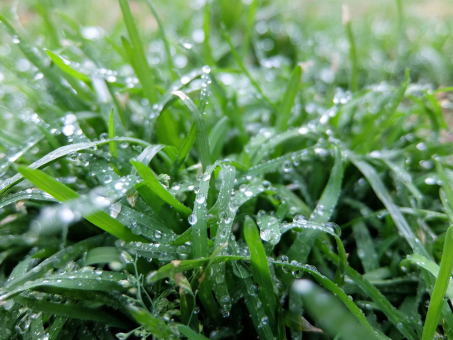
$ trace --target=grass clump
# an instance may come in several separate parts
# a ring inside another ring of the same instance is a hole
[[[358,27],[344,6],[342,28],[339,18],[315,18],[300,23],[285,8],[299,9],[294,2],[249,1],[181,2],[176,7],[149,0],[139,3],[121,0],[113,5],[121,15],[107,31],[70,17],[82,13],[83,5],[58,3],[57,10],[48,2],[25,7],[40,17],[22,26],[14,10],[2,10],[0,41],[0,115],[3,124],[0,129],[0,339],[232,339],[256,338],[265,339],[453,339],[452,272],[453,172],[451,136],[447,132],[451,106],[448,74],[440,70],[452,67],[447,57],[452,45],[446,36],[451,30],[447,24],[438,25],[431,41],[418,40],[422,24],[433,30],[432,24],[405,20],[403,3],[397,0],[395,8],[381,10],[396,19]],[[153,32],[143,28],[143,17],[156,19]]]

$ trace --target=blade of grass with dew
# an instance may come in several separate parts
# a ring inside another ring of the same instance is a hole
[[[112,139],[115,137],[115,130],[114,113],[113,108],[112,108],[109,119],[109,124],[108,128],[109,134],[109,138]],[[117,153],[116,143],[112,141],[112,142],[109,143],[109,147],[110,151],[114,157],[118,157],[118,151]]]
[[[56,317],[51,326],[48,328],[49,338],[48,340],[56,340],[68,319],[67,317]]]
[[[108,139],[100,141],[93,142],[79,143],[66,145],[59,148],[51,152],[45,156],[28,166],[29,169],[40,169],[49,165],[62,157],[66,156],[69,154],[94,147],[112,142],[120,143],[123,142],[132,143],[144,146],[149,146],[150,144],[142,140],[134,138],[121,137],[117,137],[113,140]],[[23,175],[20,173],[3,182],[0,186],[0,194],[4,193],[4,192],[24,179]]]
[[[117,248],[122,251],[124,250],[133,255],[137,254],[144,257],[149,258],[156,258],[162,261],[170,261],[176,259],[180,260],[186,258],[190,256],[192,252],[191,246],[179,246],[167,244],[155,243],[129,242],[119,241],[119,239],[116,243]]]
[[[63,304],[39,300],[28,297],[17,296],[13,299],[18,303],[24,306],[35,310],[39,310],[45,313],[62,317],[68,317],[81,320],[90,320],[113,325],[120,327],[120,328],[127,327],[128,323],[123,320],[108,313],[99,308],[91,308],[73,304]]]
[[[259,94],[263,99],[272,111],[278,111],[274,105],[269,99],[263,92],[258,84],[253,78],[243,63],[234,46],[228,33],[227,32],[225,27],[221,27],[223,36],[227,42],[230,48],[230,51],[234,59],[243,73],[246,75],[252,85]]]
[[[438,277],[437,278],[432,292],[429,306],[423,330],[422,340],[430,340],[434,338],[435,333],[439,320],[444,302],[444,297],[448,287],[450,280],[453,268],[453,226],[450,226],[447,231],[441,261]]]
[[[168,190],[163,187],[152,170],[147,166],[142,163],[135,161],[131,161],[131,163],[136,169],[145,182],[144,183],[155,193],[163,200],[175,208],[175,210],[187,216],[192,214],[192,210],[180,202],[175,198],[171,194]]]
[[[133,57],[135,59],[136,69],[138,71],[137,76],[142,86],[142,90],[151,105],[157,102],[157,94],[150,67],[146,58],[145,51],[133,16],[132,15],[129,5],[128,0],[119,0],[119,2],[121,9],[131,42],[132,47]]]
[[[114,247],[98,247],[94,248],[87,252],[86,256],[83,262],[84,266],[89,266],[94,264],[98,264],[109,263],[114,261],[121,262],[120,252]]]
[[[245,178],[248,176],[254,177],[263,175],[281,168],[284,162],[289,161],[298,160],[303,162],[304,161],[310,160],[313,154],[315,148],[312,146],[308,148],[301,151],[297,151],[294,153],[289,153],[279,157],[257,165],[251,167],[246,171],[240,174],[244,177],[241,178]]]
[[[18,169],[23,176],[37,186],[58,200],[63,202],[78,198],[80,197],[80,195],[68,187],[41,171],[23,167],[19,167]],[[145,241],[142,237],[133,234],[130,229],[126,228],[125,226],[118,222],[105,212],[101,211],[90,215],[85,215],[84,217],[93,224],[119,238],[129,241]]]
[[[356,155],[351,155],[350,160],[361,172],[369,182],[375,193],[387,209],[401,234],[406,240],[415,252],[424,256],[429,257],[428,253],[421,243],[416,237],[402,214],[396,206],[375,169],[365,161],[361,160]]]
[[[199,155],[199,157],[204,169],[206,170],[208,166],[212,163],[211,158],[208,137],[204,120],[202,115],[197,107],[189,97],[184,93],[180,91],[173,91],[172,94],[178,96],[189,109],[194,117],[194,122],[196,129],[196,144]]]
[[[439,175],[442,182],[442,190],[444,194],[443,195],[441,191],[441,195],[440,195],[443,200],[444,207],[445,211],[449,217],[450,218],[450,222],[453,223],[453,218],[452,220],[453,212],[453,189],[450,181],[446,174],[442,165],[438,159],[434,159],[434,161],[436,168],[437,172]]]
[[[252,266],[253,279],[260,287],[258,295],[264,306],[263,306],[272,328],[276,328],[276,315],[275,315],[277,306],[273,287],[272,278],[269,270],[267,258],[255,222],[248,216],[246,216],[244,224],[244,234],[247,244],[249,247]]]
[[[431,273],[436,279],[438,278],[440,269],[440,266],[438,265],[434,262],[421,255],[417,254],[410,254],[412,255],[408,255],[407,259],[415,264]],[[453,299],[453,283],[451,279],[450,280],[447,289],[446,293],[450,299]]]
[[[364,338],[379,339],[371,330],[366,328],[357,321],[337,299],[323,291],[311,281],[307,280],[296,280],[293,284],[292,289],[302,296],[305,309],[319,321],[323,327],[323,329],[327,329],[331,336],[340,336],[349,339],[366,339]]]
[[[136,306],[130,305],[126,307],[126,310],[134,319],[154,336],[164,339],[177,339],[176,335],[164,321],[154,316],[146,310]]]
[[[208,213],[209,214],[218,215],[218,228],[215,224],[211,229],[211,235],[215,235],[214,248],[218,252],[218,256],[225,254],[227,245],[230,239],[231,231],[235,215],[235,211],[230,210],[229,206],[232,199],[231,194],[234,189],[234,183],[236,172],[234,167],[222,164],[219,176],[222,178],[222,183],[219,192],[218,199]],[[212,266],[211,277],[215,294],[225,311],[230,312],[231,308],[231,300],[225,278],[226,274],[225,269],[225,262]]]
[[[411,325],[406,317],[390,303],[380,291],[361,275],[347,264],[345,270],[346,275],[360,287],[366,294],[380,309],[400,332],[409,340],[416,340],[417,337],[413,330]],[[336,265],[340,265],[340,260],[338,256],[329,250],[326,245],[319,241],[316,241],[316,245],[323,253],[326,257]]]
[[[335,145],[335,160],[328,182],[320,199],[314,211],[310,217],[310,222],[313,222],[321,224],[326,223],[330,218],[333,212],[340,194],[343,175],[343,169],[341,152],[339,146]],[[288,257],[304,264],[314,242],[319,235],[319,231],[311,229],[307,230],[303,230],[291,246],[287,253]]]
[[[104,291],[108,292],[112,290],[125,290],[129,288],[128,283],[126,280],[126,275],[122,273],[110,272],[106,271],[98,273],[81,269],[82,270],[60,274],[49,275],[44,278],[37,279],[33,281],[27,281],[21,286],[17,286],[13,288],[9,288],[3,291],[0,300],[7,300],[27,290],[39,287],[56,287],[60,289],[91,290]]]
[[[105,235],[100,235],[93,237],[87,239],[77,243],[70,247],[61,250],[43,261],[32,270],[18,277],[11,277],[5,285],[5,289],[12,289],[23,284],[28,281],[34,280],[42,275],[46,272],[52,269],[57,269],[65,265],[67,262],[72,261],[86,252],[96,247],[102,246],[110,242],[111,236],[107,234]]]
[[[71,76],[84,82],[88,85],[92,84],[91,83],[91,78],[87,75],[81,72],[76,70],[69,65],[67,61],[66,61],[59,55],[51,51],[46,49],[45,51],[47,54],[56,65],[63,71]]]
[[[278,109],[277,119],[276,124],[276,128],[280,131],[286,131],[288,127],[288,123],[293,105],[294,105],[295,99],[300,88],[301,83],[302,71],[302,67],[299,65],[297,65],[292,72],[288,81],[282,100]]]
[[[19,201],[28,200],[46,201],[51,202],[57,202],[59,201],[51,197],[44,196],[42,191],[34,189],[26,189],[28,190],[24,191],[17,192],[6,197],[0,201],[0,208],[2,208],[13,203],[15,203]]]

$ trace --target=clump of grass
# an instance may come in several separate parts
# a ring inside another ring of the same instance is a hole
[[[226,1],[207,3],[193,14],[205,20],[182,24],[150,0],[143,6],[156,20],[158,31],[145,35],[127,0],[118,0],[123,19],[107,38],[99,28],[82,26],[67,15],[40,4],[35,8],[44,25],[29,37],[14,15],[0,14],[3,23],[1,51],[0,110],[3,124],[0,130],[0,321],[0,339],[58,339],[69,338],[238,339],[320,339],[422,339],[453,338],[451,238],[453,217],[453,147],[446,135],[450,88],[433,89],[447,78],[438,74],[429,79],[426,66],[436,68],[438,64],[413,60],[409,53],[396,53],[396,61],[388,57],[377,68],[369,51],[389,52],[403,41],[408,50],[418,47],[404,36],[402,3],[398,1],[399,28],[387,47],[357,28],[349,16],[345,18],[345,30],[337,36],[342,48],[339,55],[324,35],[328,30],[341,31],[341,23],[320,26],[314,44],[296,24],[284,26],[285,15],[267,2],[236,2],[245,14],[236,13]],[[192,30],[194,42],[176,36]],[[242,45],[240,30],[248,29]],[[335,57],[349,62],[335,63]]]

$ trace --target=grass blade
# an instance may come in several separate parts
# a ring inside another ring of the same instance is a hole
[[[118,0],[123,14],[128,33],[132,46],[132,55],[136,66],[137,76],[142,86],[142,90],[151,105],[157,102],[157,93],[149,65],[145,53],[142,41],[141,41],[137,27],[129,6],[128,0]]]
[[[244,224],[244,234],[247,244],[249,247],[252,266],[253,279],[259,286],[259,290],[258,294],[260,299],[264,305],[263,307],[266,312],[266,315],[269,319],[271,327],[276,327],[276,303],[272,280],[265,251],[261,241],[257,227],[254,221],[248,216],[246,216]]]
[[[137,170],[139,174],[143,179],[145,184],[157,195],[163,200],[175,208],[175,210],[187,216],[191,215],[193,211],[184,205],[171,195],[171,193],[167,191],[159,181],[153,171],[147,166],[142,163],[135,161],[131,161],[131,163]]]
[[[434,286],[423,330],[422,340],[430,340],[434,338],[435,333],[439,320],[444,302],[444,297],[448,287],[453,268],[453,226],[450,226],[447,231],[441,261],[439,273]]]
[[[19,166],[19,170],[22,175],[38,187],[60,201],[63,202],[79,198],[80,195],[68,187],[41,171]],[[89,215],[82,216],[92,223],[100,228],[121,239],[128,241],[145,241],[142,237],[133,234],[132,231],[114,219],[105,212],[102,211]]]
[[[109,119],[109,128],[108,126],[109,133],[109,138],[112,139],[115,137],[115,130],[114,113],[112,108]],[[116,143],[112,141],[109,144],[110,151],[114,157],[118,157],[118,151],[117,153]]]
[[[283,97],[279,107],[276,124],[276,128],[280,131],[286,131],[288,127],[288,123],[290,116],[292,107],[293,107],[296,96],[299,91],[301,83],[302,69],[301,65],[297,65],[292,72],[289,80]]]
[[[343,168],[340,148],[335,145],[335,162],[330,175],[328,182],[322,195],[315,209],[310,217],[311,222],[322,224],[327,222],[332,214],[340,194],[343,174]],[[313,229],[307,229],[309,230],[304,230],[298,235],[296,240],[291,246],[288,252],[288,257],[304,264],[314,242],[319,235],[320,231]]]
[[[189,109],[194,117],[194,122],[196,129],[196,143],[199,155],[200,160],[203,166],[203,169],[207,169],[208,165],[212,164],[211,158],[209,144],[205,123],[201,114],[197,107],[189,97],[184,93],[180,91],[173,91],[172,94],[178,96]]]

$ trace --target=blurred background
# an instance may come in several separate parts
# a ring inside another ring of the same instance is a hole
[[[453,4],[444,0],[347,0],[343,1],[327,0],[284,0],[274,1],[266,0],[258,1],[258,8],[252,9],[254,0],[214,0],[211,7],[211,43],[218,59],[227,49],[223,46],[218,23],[223,21],[236,43],[245,53],[248,47],[255,53],[247,53],[248,62],[270,67],[284,63],[308,62],[308,66],[316,65],[316,75],[328,83],[341,80],[342,68],[346,64],[349,46],[342,21],[342,4],[348,6],[358,50],[362,85],[393,79],[400,79],[406,67],[411,68],[413,80],[438,86],[446,86],[451,82],[453,49],[452,30]],[[61,16],[60,11],[82,26],[82,34],[86,39],[100,42],[105,35],[115,39],[126,32],[118,3],[113,0],[83,0],[73,1],[57,0],[23,1],[1,0],[0,10],[11,17],[15,11],[19,20],[35,43],[52,48],[52,41],[43,41],[41,34],[53,26],[60,27]],[[172,53],[179,54],[177,43],[181,43],[181,37],[185,37],[185,43],[193,45],[195,53],[204,40],[203,28],[205,0],[174,0],[170,1],[152,0],[163,22],[169,39],[173,43]],[[130,2],[134,14],[142,29],[143,39],[151,42],[149,54],[159,54],[161,49],[157,23],[144,0]],[[10,37],[0,27],[0,57],[5,55]],[[181,70],[190,65],[190,56],[182,52],[175,65]],[[252,26],[247,22],[251,10],[256,10],[255,20]],[[43,6],[55,9],[50,18],[41,10]],[[68,38],[68,32],[61,30],[56,33],[60,39]],[[250,46],[243,47],[248,41]],[[109,58],[108,53],[103,58]],[[278,60],[271,60],[278,56]]]

